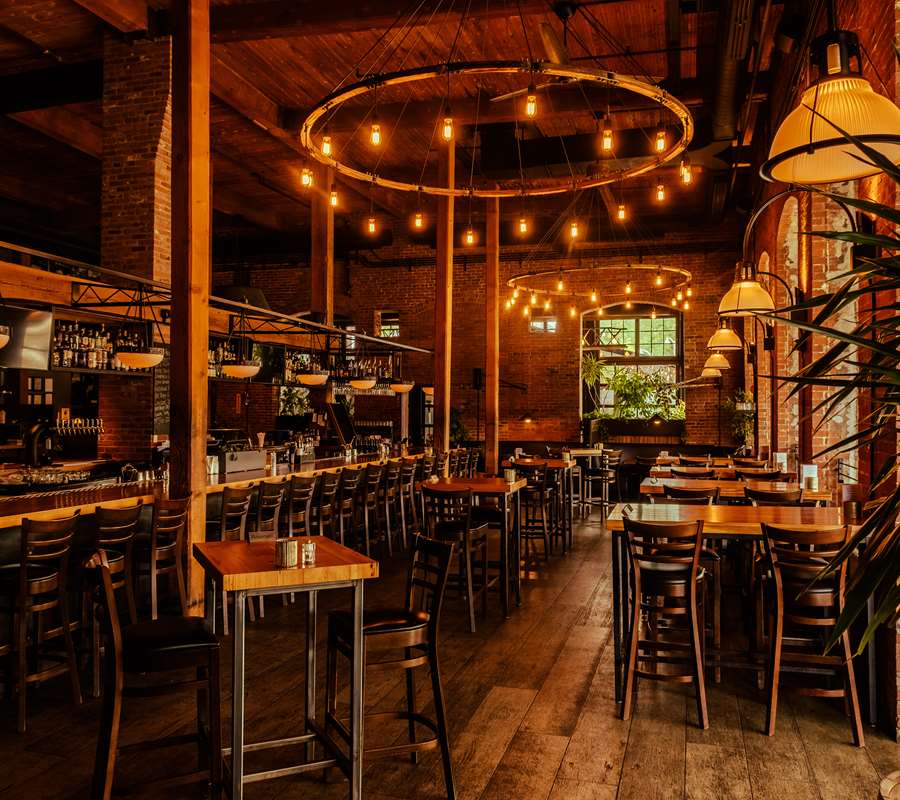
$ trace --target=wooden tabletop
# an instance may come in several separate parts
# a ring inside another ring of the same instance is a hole
[[[665,486],[677,488],[704,490],[708,489],[719,488],[721,497],[741,498],[745,496],[744,488],[748,487],[753,490],[774,491],[796,490],[800,484],[780,481],[726,480],[687,478],[663,478],[657,479],[645,478],[640,485],[640,494],[663,494]],[[817,490],[802,489],[802,499],[813,501],[831,501],[831,493],[823,489]]]
[[[282,568],[275,565],[275,541],[250,543],[237,541],[194,543],[193,556],[225,591],[233,591],[302,586],[344,582],[378,577],[379,571],[377,562],[324,536],[310,537],[316,544],[316,561],[314,565],[305,567]],[[298,538],[298,545],[306,539]]]
[[[631,510],[628,514],[629,518],[640,521],[670,522],[704,520],[704,534],[709,535],[720,535],[757,537],[761,535],[761,523],[765,522],[778,525],[816,528],[842,525],[842,512],[838,507],[775,506],[755,507],[751,506],[652,504],[631,504]],[[622,514],[626,504],[617,504],[607,519],[608,530],[620,531],[624,529]]]
[[[733,463],[730,457],[725,456],[723,457],[713,457],[708,459],[708,463],[712,466],[719,467],[732,467]],[[657,456],[656,463],[659,465],[678,465],[680,460],[680,456]],[[695,466],[692,464],[685,464],[682,466]],[[687,458],[694,458],[689,456]]]
[[[526,457],[520,457],[512,461],[508,459],[503,461],[502,466],[505,468],[513,468],[517,466],[533,467],[538,466],[545,466],[551,469],[571,469],[575,464],[572,460],[566,461],[562,459],[552,458]]]
[[[596,448],[570,448],[569,451],[573,457],[583,457],[598,456],[602,455],[603,449],[601,446]]]
[[[685,466],[685,467],[674,465],[676,469],[683,472],[696,475],[702,473],[712,470],[718,479],[729,480],[737,480],[737,474],[734,467],[713,467],[709,468],[703,467]],[[672,476],[671,465],[657,465],[650,468],[650,474],[656,477],[663,478]],[[796,473],[782,471],[782,477],[789,481],[793,481],[796,477]],[[754,468],[736,468],[745,473],[752,473]]]
[[[50,519],[71,515],[77,510],[84,514],[93,513],[97,505],[115,508],[129,506],[140,500],[145,504],[152,504],[161,493],[162,483],[135,482],[65,490],[40,492],[19,496],[0,498],[0,529],[20,526],[24,517],[35,519]]]
[[[527,481],[523,478],[511,483],[500,477],[486,476],[480,476],[471,478],[454,477],[450,478],[440,478],[436,481],[424,481],[419,484],[420,488],[427,488],[431,490],[451,492],[469,490],[476,496],[490,496],[514,494],[527,486]]]

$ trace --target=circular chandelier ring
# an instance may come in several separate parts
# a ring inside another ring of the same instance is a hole
[[[620,270],[626,272],[630,270],[642,270],[673,275],[679,278],[677,282],[665,287],[651,286],[641,290],[648,293],[667,293],[683,288],[692,283],[692,272],[683,268],[653,263],[630,263],[626,262],[570,267],[562,269],[551,269],[522,273],[511,277],[507,282],[507,286],[514,290],[548,296],[571,298],[572,297],[591,297],[592,291],[578,292],[548,288],[541,288],[519,282],[525,280],[553,278],[574,273],[613,270]]]
[[[561,65],[544,62],[496,60],[476,62],[460,62],[426,66],[372,76],[337,90],[320,100],[304,119],[300,131],[300,140],[313,159],[332,168],[342,175],[385,188],[448,197],[538,197],[585,190],[611,184],[652,171],[685,151],[693,138],[694,124],[689,108],[677,98],[657,86],[631,76],[585,66]],[[349,100],[387,86],[394,86],[453,75],[511,74],[536,75],[592,82],[599,85],[616,87],[642,96],[671,111],[678,119],[681,126],[681,137],[663,152],[655,153],[642,163],[608,174],[566,180],[555,186],[508,188],[454,188],[396,180],[352,167],[324,154],[313,138],[314,127],[321,118]]]

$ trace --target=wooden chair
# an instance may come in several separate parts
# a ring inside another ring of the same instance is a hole
[[[385,533],[389,546],[389,552],[393,552],[392,543],[396,531],[398,548],[402,550],[404,546],[401,522],[400,503],[401,493],[399,484],[401,465],[398,460],[391,460],[385,465],[382,492],[383,514]]]
[[[116,761],[120,752],[150,749],[196,741],[198,748],[198,770],[176,775],[165,775],[150,783],[142,782],[139,787],[142,791],[155,788],[154,796],[173,796],[172,787],[203,781],[211,784],[213,798],[221,797],[221,736],[219,712],[219,644],[215,636],[206,631],[202,618],[170,617],[121,627],[109,565],[104,551],[98,551],[86,565],[96,588],[92,593],[106,642],[104,650],[104,691],[91,791],[91,800],[109,800],[113,792]],[[123,699],[127,697],[152,697],[187,691],[194,692],[197,699],[198,726],[196,734],[182,734],[120,747],[119,741]],[[195,677],[172,681],[172,671],[195,669]],[[164,674],[168,680],[150,683],[147,677]],[[139,677],[133,686],[128,676]]]
[[[745,497],[750,501],[753,506],[766,506],[799,505],[802,497],[802,491],[799,487],[785,490],[766,490],[754,489],[744,486]]]
[[[256,509],[252,522],[248,522],[247,541],[253,542],[260,541],[272,541],[278,537],[281,529],[281,518],[284,501],[288,486],[287,478],[274,482],[262,481],[258,487],[256,501]],[[261,595],[257,599],[259,607],[259,618],[265,618],[265,597]],[[283,603],[287,605],[287,594],[282,594]]]
[[[465,599],[470,632],[475,633],[475,607],[476,595],[481,599],[482,614],[487,614],[488,591],[493,584],[488,575],[488,547],[486,523],[472,525],[472,494],[470,490],[448,492],[435,490],[426,486],[423,490],[425,505],[425,529],[428,536],[435,540],[452,542],[458,546],[458,573],[451,578]],[[479,564],[480,580],[476,588],[474,573],[475,562]]]
[[[135,542],[140,554],[136,563],[138,574],[148,574],[150,590],[151,618],[155,620],[158,616],[159,587],[161,579],[174,576],[181,614],[187,614],[186,584],[184,567],[186,558],[185,545],[188,517],[191,501],[190,497],[181,499],[160,499],[154,502],[150,534],[139,534]]]
[[[351,546],[357,547],[362,539],[358,535],[359,531],[358,496],[364,473],[363,469],[355,469],[345,468],[341,472],[334,500],[334,512],[337,521],[338,539],[342,545],[349,540],[353,540]]]
[[[371,558],[372,544],[380,545],[383,540],[382,511],[382,501],[381,497],[384,472],[383,466],[375,464],[368,464],[365,468],[362,483],[362,501],[361,505],[363,518],[364,547],[366,555]],[[386,537],[388,547],[388,554],[392,555],[390,537]]]
[[[708,455],[695,457],[682,455],[678,455],[678,464],[682,466],[709,467],[711,464],[711,456]]]
[[[752,468],[753,469],[735,468],[736,477],[740,480],[778,481],[782,480],[782,473],[780,469],[769,470]]]
[[[403,459],[401,463],[400,474],[398,479],[400,519],[402,538],[404,548],[408,547],[410,531],[418,532],[419,527],[415,483],[416,483],[417,463],[415,459]]]
[[[665,498],[679,504],[714,505],[718,503],[720,491],[719,487],[707,488],[690,488],[665,485],[663,493]],[[650,502],[654,502],[652,498]]]
[[[0,567],[0,603],[9,617],[11,632],[9,641],[0,647],[0,655],[10,658],[12,680],[7,679],[7,686],[14,690],[17,701],[17,731],[25,733],[27,725],[27,691],[29,684],[40,683],[66,672],[69,676],[73,699],[78,706],[82,701],[77,661],[72,636],[72,622],[69,615],[67,582],[72,542],[79,516],[77,511],[70,516],[52,520],[23,519],[22,523],[18,562]],[[60,638],[64,641],[64,656],[46,652],[44,644]],[[41,660],[56,662],[49,666],[41,666]]]
[[[221,510],[218,518],[212,521],[214,536],[220,541],[245,541],[247,537],[247,526],[250,510],[250,506],[255,490],[253,486],[244,488],[227,486],[223,489],[221,501]],[[223,619],[223,635],[229,635],[228,595],[226,589],[220,587]],[[247,608],[251,620],[255,622],[256,616],[252,598],[248,598]]]
[[[419,753],[440,748],[447,799],[455,800],[456,795],[453,775],[444,697],[438,657],[438,635],[441,612],[453,554],[453,544],[432,540],[416,535],[410,550],[404,605],[399,608],[367,609],[363,613],[364,670],[385,669],[404,670],[406,678],[406,710],[365,715],[366,723],[370,720],[406,720],[409,743],[382,744],[366,747],[364,759],[390,757],[409,753],[412,763],[417,763]],[[334,611],[328,616],[328,646],[326,670],[325,730],[337,732],[349,747],[351,731],[337,713],[337,656],[341,653],[349,662],[353,656],[352,615],[346,611]],[[426,664],[429,668],[434,706],[434,720],[416,711],[415,669]],[[424,740],[418,737],[417,725],[427,729],[434,735]]]
[[[709,479],[713,479],[717,476],[714,470],[701,467],[680,467],[672,465],[670,469],[672,476],[678,478]]]
[[[138,500],[135,505],[123,508],[96,506],[93,521],[93,547],[95,551],[101,549],[106,551],[113,588],[116,592],[124,591],[132,625],[138,621],[134,588],[133,556],[135,540],[138,530],[142,508],[142,501]]]
[[[703,520],[687,523],[662,523],[638,522],[625,518],[624,527],[630,565],[631,616],[626,645],[626,664],[622,719],[630,719],[638,678],[661,681],[694,684],[699,726],[705,730],[709,726],[703,669],[701,588],[703,577],[700,567]],[[673,639],[674,626],[666,626],[664,638],[658,636],[660,615],[667,620],[682,619],[686,621],[687,642]],[[655,670],[658,663],[684,666],[679,673],[660,673]],[[641,621],[644,614],[648,619],[648,638],[641,638]],[[641,664],[648,664],[652,669],[642,669]]]
[[[288,502],[288,509],[286,517],[287,527],[288,536],[310,536],[319,532],[312,526],[312,506],[319,480],[319,476],[307,476],[293,475],[290,481],[287,494]]]
[[[457,450],[452,450],[447,455],[447,461],[448,475],[451,477],[459,477],[459,468],[460,452]]]
[[[528,481],[521,493],[521,537],[525,559],[530,550],[535,550],[534,543],[540,541],[543,545],[543,560],[548,562],[551,551],[551,534],[552,530],[551,507],[553,501],[549,487],[549,473],[546,464],[525,465],[516,465],[517,473]]]
[[[735,468],[765,469],[767,466],[767,461],[750,458],[733,457],[732,462]]]
[[[844,680],[841,688],[801,687],[798,692],[805,695],[829,698],[843,698],[849,710],[854,743],[860,747],[864,746],[864,735],[852,661],[853,655],[848,632],[844,631],[839,640],[838,654],[823,654],[824,645],[834,629],[843,606],[848,562],[844,560],[836,573],[815,580],[825,565],[831,562],[848,540],[848,529],[842,527],[814,530],[795,530],[763,523],[764,548],[772,575],[770,653],[767,685],[769,697],[765,732],[770,736],[775,735],[780,674],[783,663],[820,668],[832,667]]]
[[[317,530],[318,534],[334,539],[336,535],[334,522],[335,518],[335,507],[340,478],[343,470],[333,473],[324,473],[320,476],[317,489],[312,502],[312,528]]]
[[[434,464],[434,469],[432,474],[436,475],[439,477],[443,477],[447,474],[448,464],[448,453],[441,453],[436,458]]]

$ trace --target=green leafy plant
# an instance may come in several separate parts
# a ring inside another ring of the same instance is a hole
[[[282,386],[279,395],[279,415],[286,416],[301,415],[309,412],[311,408],[308,400],[309,390],[301,387]]]
[[[685,413],[684,403],[678,396],[677,388],[665,379],[660,372],[645,373],[637,370],[620,369],[590,354],[584,354],[582,361],[582,378],[594,407],[585,416],[595,418],[650,419],[656,416],[669,420],[684,419]],[[601,394],[603,390],[611,391],[613,395],[612,414],[608,413],[601,404]]]
[[[793,349],[799,350],[813,333],[829,340],[827,350],[796,375],[779,378],[793,384],[792,395],[809,386],[822,387],[826,396],[813,408],[823,422],[852,402],[857,392],[866,392],[871,399],[871,409],[857,431],[821,451],[816,457],[839,455],[868,445],[885,435],[894,443],[894,451],[881,463],[871,481],[865,521],[823,573],[831,574],[858,552],[858,562],[848,580],[846,601],[829,644],[833,645],[844,631],[866,610],[868,599],[875,597],[876,610],[859,643],[862,650],[882,623],[896,623],[900,606],[900,536],[898,532],[900,489],[897,482],[896,417],[900,396],[900,311],[896,293],[900,286],[900,237],[894,231],[900,223],[900,209],[873,201],[853,198],[813,189],[875,219],[877,234],[848,231],[814,231],[812,235],[875,249],[881,256],[855,256],[852,268],[839,277],[840,285],[834,290],[781,310],[773,318],[802,331]],[[877,167],[898,187],[900,183],[900,169],[874,149],[840,129],[836,128],[862,155],[856,157]],[[872,313],[856,317],[855,304],[871,307]],[[848,318],[857,320],[850,326],[842,323]]]
[[[732,397],[723,402],[723,408],[730,420],[734,439],[737,444],[745,445],[753,438],[756,415],[753,395],[745,389],[738,389]]]

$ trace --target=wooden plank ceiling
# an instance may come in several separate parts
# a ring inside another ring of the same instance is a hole
[[[671,199],[663,204],[653,202],[656,174],[582,201],[597,210],[612,197],[627,202],[651,225],[675,224],[678,219],[707,217],[721,182],[729,178],[728,152],[718,162],[713,155],[729,148],[729,141],[711,142],[710,121],[716,95],[716,69],[725,18],[716,0],[597,0],[572,5],[566,32],[548,0],[473,0],[461,26],[463,4],[444,0],[269,0],[251,3],[213,1],[212,134],[216,233],[250,230],[300,232],[308,228],[308,195],[299,182],[305,160],[297,138],[297,124],[318,99],[359,75],[445,61],[455,38],[454,60],[513,59],[545,58],[539,27],[547,22],[566,43],[573,62],[653,77],[690,105],[699,125],[692,151],[702,170],[692,188],[678,187],[676,167],[663,170]],[[0,125],[0,197],[29,211],[75,211],[61,231],[78,228],[84,245],[98,238],[102,108],[91,67],[101,59],[103,35],[151,36],[167,28],[167,4],[153,0],[149,8],[142,0],[6,0],[0,7],[0,96],[4,81],[31,81],[35,108],[23,107],[11,89]],[[431,81],[379,92],[378,113],[386,144],[377,153],[366,143],[373,102],[369,95],[340,109],[328,126],[341,155],[356,165],[413,181],[432,176],[437,166],[431,136],[447,90],[445,82]],[[519,165],[506,163],[523,100],[490,103],[489,97],[524,87],[528,78],[491,76],[481,80],[453,79],[448,95],[458,126],[458,181],[509,178]],[[592,135],[609,106],[616,128],[644,134],[649,149],[653,133],[664,117],[645,100],[585,85],[569,85],[541,92],[539,118],[521,127],[524,139],[553,143],[580,134]],[[385,215],[402,218],[415,207],[416,198],[342,180],[338,185],[343,228],[357,226],[372,206]],[[529,211],[552,219],[572,198],[557,198],[533,203]],[[54,101],[53,88],[66,84],[66,75],[78,77]],[[556,175],[570,165],[556,163],[541,168]],[[736,111],[743,100],[736,91],[728,100]],[[506,214],[520,214],[521,205],[506,203]],[[540,180],[541,169],[531,169],[528,180]],[[763,73],[768,67],[768,52],[760,62]],[[751,58],[740,65],[745,77]]]

